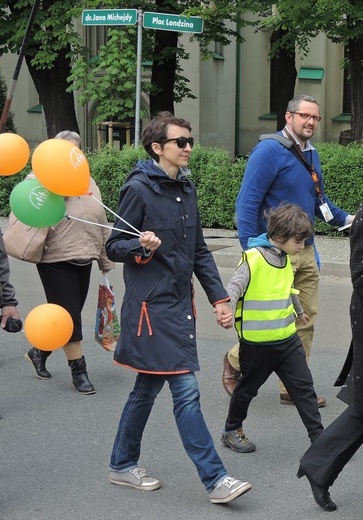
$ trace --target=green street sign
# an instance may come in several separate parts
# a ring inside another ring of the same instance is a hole
[[[82,25],[135,25],[137,22],[137,9],[111,9],[107,10],[99,9],[93,10],[83,10],[82,15]]]
[[[157,30],[173,31],[189,33],[203,33],[203,18],[191,16],[189,17],[172,14],[149,12],[144,12],[143,19],[143,27],[146,28]]]

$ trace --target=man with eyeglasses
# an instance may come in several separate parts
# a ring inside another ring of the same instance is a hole
[[[287,202],[299,205],[308,215],[312,223],[317,217],[333,226],[341,226],[351,223],[354,217],[333,204],[324,193],[324,185],[319,156],[310,139],[314,134],[321,119],[318,102],[311,96],[301,95],[292,99],[288,104],[285,117],[286,123],[284,129],[276,134],[289,140],[283,145],[276,139],[272,138],[261,140],[251,153],[246,168],[240,191],[236,203],[237,226],[239,239],[243,249],[248,249],[248,239],[266,232],[265,210],[278,207],[280,203]],[[318,306],[318,294],[319,280],[318,255],[314,245],[314,236],[306,241],[306,248],[301,252],[290,257],[294,273],[294,285],[299,291],[299,297],[303,308],[310,318],[308,324],[297,324],[298,332],[303,344],[307,360],[309,360]],[[239,357],[239,345],[235,345],[225,356],[222,382],[227,392],[232,393],[240,374]],[[295,404],[280,381],[280,404]],[[317,406],[322,407],[326,405],[326,399],[319,397]]]
[[[227,329],[233,326],[232,311],[228,303],[230,299],[222,283],[214,260],[204,240],[197,203],[195,188],[189,177],[188,163],[194,142],[189,122],[166,112],[161,112],[143,129],[141,141],[151,159],[140,161],[130,173],[121,190],[117,220],[106,247],[109,258],[124,264],[125,293],[121,311],[121,335],[115,351],[115,363],[137,372],[135,385],[127,400],[119,424],[110,461],[110,483],[131,487],[141,491],[156,491],[161,485],[158,479],[149,476],[138,464],[143,433],[157,396],[167,382],[172,395],[174,416],[185,450],[195,466],[212,503],[227,503],[246,493],[252,485],[229,476],[214,446],[213,440],[204,420],[200,407],[198,383],[195,374],[199,369],[196,340],[196,317],[193,284],[193,273],[197,277],[216,313],[217,323]],[[161,438],[166,450],[171,437],[161,431]],[[172,456],[167,456],[164,461],[178,470]]]

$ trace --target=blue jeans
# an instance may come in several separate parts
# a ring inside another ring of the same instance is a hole
[[[213,440],[204,420],[201,410],[199,401],[200,395],[197,380],[194,373],[190,373],[164,376],[138,373],[134,388],[130,394],[122,413],[111,456],[110,469],[117,472],[124,472],[137,467],[140,454],[142,435],[156,398],[164,385],[165,381],[168,381],[173,400],[173,410],[177,426],[186,452],[195,465],[201,480],[209,493],[227,474],[227,472],[215,449]]]

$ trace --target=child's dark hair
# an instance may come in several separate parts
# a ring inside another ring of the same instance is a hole
[[[191,132],[191,127],[189,121],[175,116],[171,113],[167,111],[162,111],[157,114],[148,124],[144,129],[141,135],[141,141],[144,148],[149,155],[159,163],[159,157],[152,149],[152,143],[156,142],[162,144],[167,137],[168,127],[170,125],[175,125],[183,128],[187,128]]]
[[[297,205],[293,204],[282,203],[277,209],[271,209],[267,211],[264,214],[267,219],[267,232],[268,238],[280,237],[285,243],[289,238],[294,237],[298,242],[306,239],[312,235],[314,231],[313,225],[309,219],[307,214]]]

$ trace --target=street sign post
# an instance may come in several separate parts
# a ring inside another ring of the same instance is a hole
[[[94,10],[83,10],[82,15],[82,25],[135,25],[137,22],[137,9],[110,9],[108,10],[96,9]]]
[[[203,24],[204,20],[202,18],[191,16],[189,17],[172,14],[149,12],[144,12],[143,21],[143,27],[145,28],[157,30],[173,31],[191,33],[203,33]]]
[[[157,30],[173,31],[185,33],[203,33],[203,18],[191,16],[189,17],[172,14],[148,12],[143,13],[141,9],[95,9],[93,10],[83,10],[82,15],[82,24],[87,26],[108,25],[133,25],[138,24],[137,51],[136,101],[135,112],[135,149],[139,144],[140,122],[141,75],[142,32],[142,27]]]

